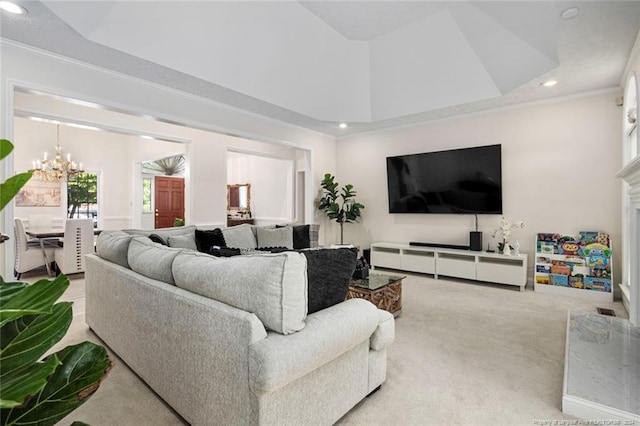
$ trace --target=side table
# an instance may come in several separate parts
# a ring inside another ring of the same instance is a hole
[[[350,283],[347,295],[347,299],[356,298],[362,298],[369,301],[379,308],[388,311],[397,317],[400,313],[402,308],[402,280],[406,277],[401,275],[394,275],[375,273],[371,273],[368,278],[362,279],[353,279]]]
[[[253,225],[254,223],[254,219],[252,218],[227,218],[227,227],[230,227],[239,225],[244,224],[248,224]]]

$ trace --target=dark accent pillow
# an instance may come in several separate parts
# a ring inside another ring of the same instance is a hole
[[[262,251],[272,253],[279,253],[287,251],[292,251],[292,250],[286,247],[260,247],[255,250]]]
[[[284,247],[265,247],[253,249],[237,248],[224,247],[212,246],[209,253],[210,254],[217,257],[229,257],[241,255],[252,254],[256,254],[260,252],[273,253],[279,253],[287,251],[292,251],[291,249]]]
[[[216,228],[212,230],[195,230],[195,236],[196,244],[198,251],[206,253],[211,253],[211,249],[215,246],[220,247],[226,247],[226,243],[222,232],[220,228]]]
[[[159,243],[165,246],[168,246],[168,243],[164,238],[157,234],[150,234],[148,237],[150,240],[156,243]]]
[[[310,225],[297,225],[293,227],[293,249],[299,249],[310,248]],[[276,228],[286,227],[291,225],[276,225]]]
[[[209,253],[210,254],[217,257],[230,257],[234,256],[241,255],[241,253],[240,249],[236,248],[230,248],[224,247],[212,246]]]
[[[344,301],[348,291],[348,287],[355,269],[358,250],[353,247],[348,248],[300,250],[307,258],[308,294],[308,315]]]

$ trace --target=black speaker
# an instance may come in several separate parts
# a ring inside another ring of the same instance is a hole
[[[370,265],[371,261],[370,257],[371,250],[369,249],[363,249],[363,256],[365,259],[368,265]]]
[[[476,231],[471,231],[470,234],[470,250],[473,251],[482,251],[482,232]]]

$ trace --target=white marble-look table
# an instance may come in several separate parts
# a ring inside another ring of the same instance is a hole
[[[627,424],[640,424],[640,328],[631,326],[628,320],[615,317],[579,312],[570,312],[568,317],[563,400],[563,412],[586,420],[611,419],[637,422]]]

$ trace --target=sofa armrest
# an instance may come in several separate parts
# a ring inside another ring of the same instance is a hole
[[[374,350],[381,350],[387,348],[394,341],[395,335],[395,323],[393,315],[387,311],[378,309],[378,317],[379,323],[370,340],[370,348]]]
[[[253,343],[249,346],[249,386],[256,395],[276,390],[324,365],[370,338],[379,325],[378,309],[368,301],[361,299],[351,299],[307,316],[305,328],[293,334],[287,335],[269,332],[267,338]]]

